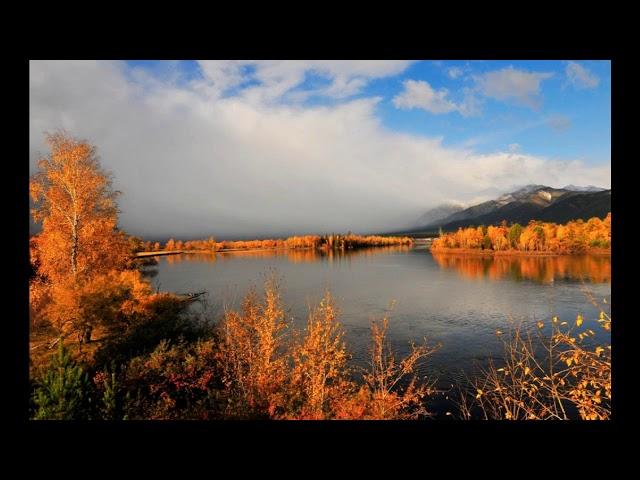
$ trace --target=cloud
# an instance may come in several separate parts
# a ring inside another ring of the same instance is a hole
[[[349,97],[360,93],[370,80],[396,75],[407,69],[414,62],[391,60],[323,60],[301,61],[280,60],[276,61],[265,60],[253,61],[207,60],[199,62],[204,79],[197,87],[201,90],[215,97],[221,96],[232,88],[244,85],[241,95],[246,99],[255,103],[273,102],[281,99],[304,82],[308,74],[314,74],[322,77],[329,81],[328,85],[322,88],[298,92],[290,98],[301,100],[313,96],[324,96],[340,99]]]
[[[420,108],[435,114],[441,114],[451,112],[457,110],[457,106],[454,103],[447,99],[448,93],[447,89],[434,90],[428,82],[424,81],[407,80],[403,82],[404,90],[399,94],[393,98],[393,103],[397,108],[406,109]]]
[[[505,189],[524,182],[560,186],[572,183],[610,186],[610,165],[590,166],[578,160],[568,162],[511,152],[479,155],[471,149],[445,147],[440,139],[395,132],[385,128],[377,114],[378,98],[351,99],[327,106],[305,107],[296,103],[258,103],[242,92],[253,87],[235,74],[230,66],[220,79],[240,90],[234,95],[214,97],[201,85],[166,83],[143,76],[134,76],[124,63],[107,61],[32,61],[30,65],[30,165],[32,172],[39,152],[45,152],[43,133],[60,127],[97,145],[104,166],[114,173],[116,188],[124,192],[120,200],[121,226],[128,232],[150,238],[176,236],[181,239],[212,234],[220,238],[340,231],[367,232],[402,227],[421,215],[425,208],[447,201],[468,201],[487,189]]]
[[[512,67],[508,67],[500,70],[489,72],[481,75],[477,75],[473,77],[476,83],[477,88],[483,95],[497,100],[510,102],[536,109],[540,108],[542,101],[540,89],[541,82],[552,77],[553,73],[528,72],[523,70],[519,70]]]
[[[599,78],[581,65],[573,61],[569,61],[566,67],[565,72],[568,83],[569,83],[578,88],[584,89],[588,89],[597,87],[599,83]]]
[[[420,108],[435,114],[442,114],[456,111],[465,117],[480,115],[484,97],[530,107],[535,110],[539,109],[542,103],[541,89],[540,85],[542,81],[552,77],[554,73],[543,73],[529,72],[509,67],[470,77],[474,82],[474,87],[466,87],[462,90],[463,100],[457,104],[449,98],[449,91],[445,88],[434,90],[428,82],[421,80],[407,80],[403,83],[404,91],[394,98],[394,105],[398,108]],[[454,79],[463,74],[463,68],[453,67],[446,70],[449,77]]]
[[[571,128],[572,124],[571,120],[568,116],[560,114],[556,114],[547,118],[546,121],[547,125],[557,132],[562,133],[567,131]]]
[[[447,70],[447,72],[448,76],[452,79],[456,79],[460,77],[463,73],[462,69],[458,67],[452,67]]]
[[[468,88],[464,90],[465,96],[463,102],[457,104],[448,99],[448,90],[444,88],[436,91],[428,82],[421,80],[407,80],[403,82],[403,91],[397,95],[392,100],[395,107],[401,109],[422,109],[431,113],[438,114],[443,114],[455,111],[459,112],[462,116],[470,116],[478,114],[480,104],[478,100]]]

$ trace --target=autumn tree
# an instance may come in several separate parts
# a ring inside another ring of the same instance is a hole
[[[116,199],[118,192],[113,190],[111,176],[101,166],[94,146],[85,141],[75,139],[63,132],[45,135],[51,152],[38,161],[38,171],[30,178],[30,194],[35,206],[31,211],[34,221],[42,224],[42,231],[35,237],[33,255],[37,257],[38,272],[52,288],[53,309],[48,313],[59,323],[73,323],[72,308],[55,309],[56,299],[62,299],[61,303],[71,307],[74,296],[73,291],[94,275],[101,274],[124,266],[130,249],[125,234],[117,229],[117,208]]]

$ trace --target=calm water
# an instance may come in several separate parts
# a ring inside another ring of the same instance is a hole
[[[289,315],[297,326],[304,327],[309,304],[317,303],[328,288],[338,301],[347,342],[355,363],[363,365],[367,362],[370,320],[390,314],[389,339],[398,352],[407,352],[409,343],[427,337],[430,343],[441,343],[443,347],[430,359],[429,372],[438,374],[443,385],[457,377],[462,369],[468,371],[491,356],[501,352],[501,346],[495,334],[497,329],[507,331],[512,320],[533,323],[539,320],[549,321],[554,314],[571,323],[579,312],[583,314],[586,326],[600,333],[597,322],[599,311],[587,298],[587,290],[600,305],[606,299],[605,312],[610,304],[611,288],[610,256],[575,256],[486,258],[468,255],[432,254],[422,247],[391,247],[362,250],[340,254],[323,254],[310,250],[298,251],[229,253],[213,255],[198,254],[158,257],[157,274],[152,278],[157,288],[181,293],[207,290],[208,313],[216,316],[224,305],[237,306],[250,285],[261,286],[265,277],[274,271],[281,279],[283,297]]]

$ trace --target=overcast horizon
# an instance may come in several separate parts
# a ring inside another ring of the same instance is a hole
[[[450,202],[472,205],[527,184],[542,184],[557,188],[567,185],[611,187],[611,64],[607,61],[64,61],[30,61],[30,170],[33,174],[37,158],[46,152],[43,133],[62,129],[97,146],[102,165],[114,174],[114,187],[120,191],[120,226],[131,234],[150,239],[215,237],[242,239],[305,233],[390,231],[407,227],[428,209]]]

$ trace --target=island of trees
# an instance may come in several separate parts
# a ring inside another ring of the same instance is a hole
[[[371,235],[365,236],[349,233],[345,234],[314,235],[294,236],[283,239],[269,239],[242,241],[216,241],[214,237],[203,240],[190,240],[184,241],[171,238],[163,245],[159,242],[144,241],[138,238],[134,238],[135,250],[139,257],[153,254],[170,253],[223,252],[227,251],[250,250],[297,249],[346,250],[359,248],[402,245],[411,245],[414,241],[409,237],[385,236]]]
[[[295,329],[281,300],[277,279],[268,279],[262,295],[250,290],[238,308],[226,310],[220,319],[201,319],[187,308],[194,298],[153,290],[134,254],[138,244],[118,228],[117,205],[109,174],[101,168],[95,147],[62,132],[46,136],[51,152],[38,163],[39,170],[30,181],[34,219],[42,224],[42,231],[30,239],[30,416],[34,419],[84,420],[166,419],[412,419],[431,417],[426,401],[435,394],[434,379],[416,375],[438,345],[412,345],[407,356],[398,359],[387,338],[387,318],[372,322],[368,369],[352,368],[337,304],[328,292],[318,304],[310,308],[304,330]],[[579,315],[571,325],[554,317],[546,326],[540,320],[537,331],[505,336],[505,357],[459,387],[454,416],[463,419],[609,419],[611,412],[611,346],[582,342],[594,335]],[[610,330],[611,318],[602,311],[599,322],[604,330]],[[543,362],[535,355],[542,349],[547,357]],[[543,341],[544,349],[536,348],[535,339]]]
[[[455,232],[445,233],[441,232],[439,238],[434,239],[431,247],[432,251],[442,251],[498,253],[523,253],[532,254],[541,253],[564,254],[578,254],[592,252],[610,251],[611,243],[611,212],[603,219],[594,217],[585,222],[580,219],[563,224],[547,223],[533,220],[524,227],[517,223],[508,226],[506,222],[496,226],[484,226],[460,228]]]

